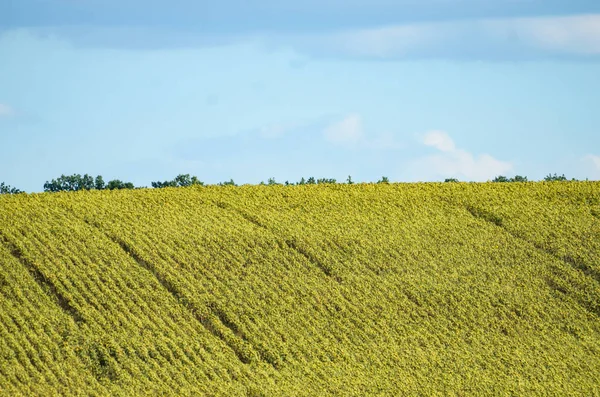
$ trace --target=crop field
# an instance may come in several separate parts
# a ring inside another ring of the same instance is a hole
[[[293,186],[216,186],[0,196],[0,395],[67,395],[356,396],[515,395],[600,396],[600,182],[336,184]]]

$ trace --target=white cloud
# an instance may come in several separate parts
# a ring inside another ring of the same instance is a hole
[[[11,107],[5,104],[0,103],[0,117],[6,117],[13,116],[15,113],[14,109]]]
[[[584,157],[583,160],[586,163],[590,166],[594,175],[593,177],[600,177],[600,156],[589,154]]]
[[[363,132],[362,123],[359,115],[355,114],[350,114],[340,121],[332,124],[325,128],[324,133],[325,139],[334,144],[343,145],[356,145],[363,137]]]
[[[500,37],[512,34],[522,38],[523,42],[539,49],[567,53],[586,55],[600,54],[600,13],[574,16],[535,18],[520,18],[490,21],[483,24],[485,30],[491,37],[495,35]]]
[[[445,178],[454,177],[464,180],[475,181],[483,181],[491,179],[499,175],[505,175],[511,172],[513,168],[512,163],[499,160],[488,154],[483,154],[475,155],[465,150],[456,147],[449,135],[443,131],[431,131],[423,135],[422,144],[433,147],[442,153],[424,157],[417,160],[413,165],[415,173],[425,178],[431,178],[435,179],[439,177]]]
[[[453,141],[445,131],[431,131],[426,133],[423,140],[423,143],[428,146],[432,146],[443,152],[450,152],[455,150],[455,146]]]
[[[571,16],[549,16],[521,18],[502,18],[474,19],[381,26],[372,28],[347,30],[325,34],[285,35],[275,39],[264,38],[269,42],[276,40],[279,45],[291,45],[300,51],[323,56],[345,56],[381,59],[428,58],[473,59],[531,59],[560,56],[600,56],[600,14],[583,14]]]

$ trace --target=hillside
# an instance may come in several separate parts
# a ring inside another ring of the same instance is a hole
[[[494,395],[600,395],[600,182],[537,182],[533,183],[462,183],[201,187],[0,196],[0,395],[229,395],[233,396]]]

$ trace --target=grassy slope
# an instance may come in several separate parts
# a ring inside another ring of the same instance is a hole
[[[600,385],[600,183],[342,185],[286,187],[218,187],[0,197],[0,394],[109,394],[320,395],[513,394],[594,395]]]

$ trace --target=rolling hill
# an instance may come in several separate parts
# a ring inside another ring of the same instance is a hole
[[[151,189],[0,196],[0,395],[188,395],[241,396],[557,395],[584,396],[600,395],[600,182],[532,182],[528,183],[451,183],[206,187]]]

